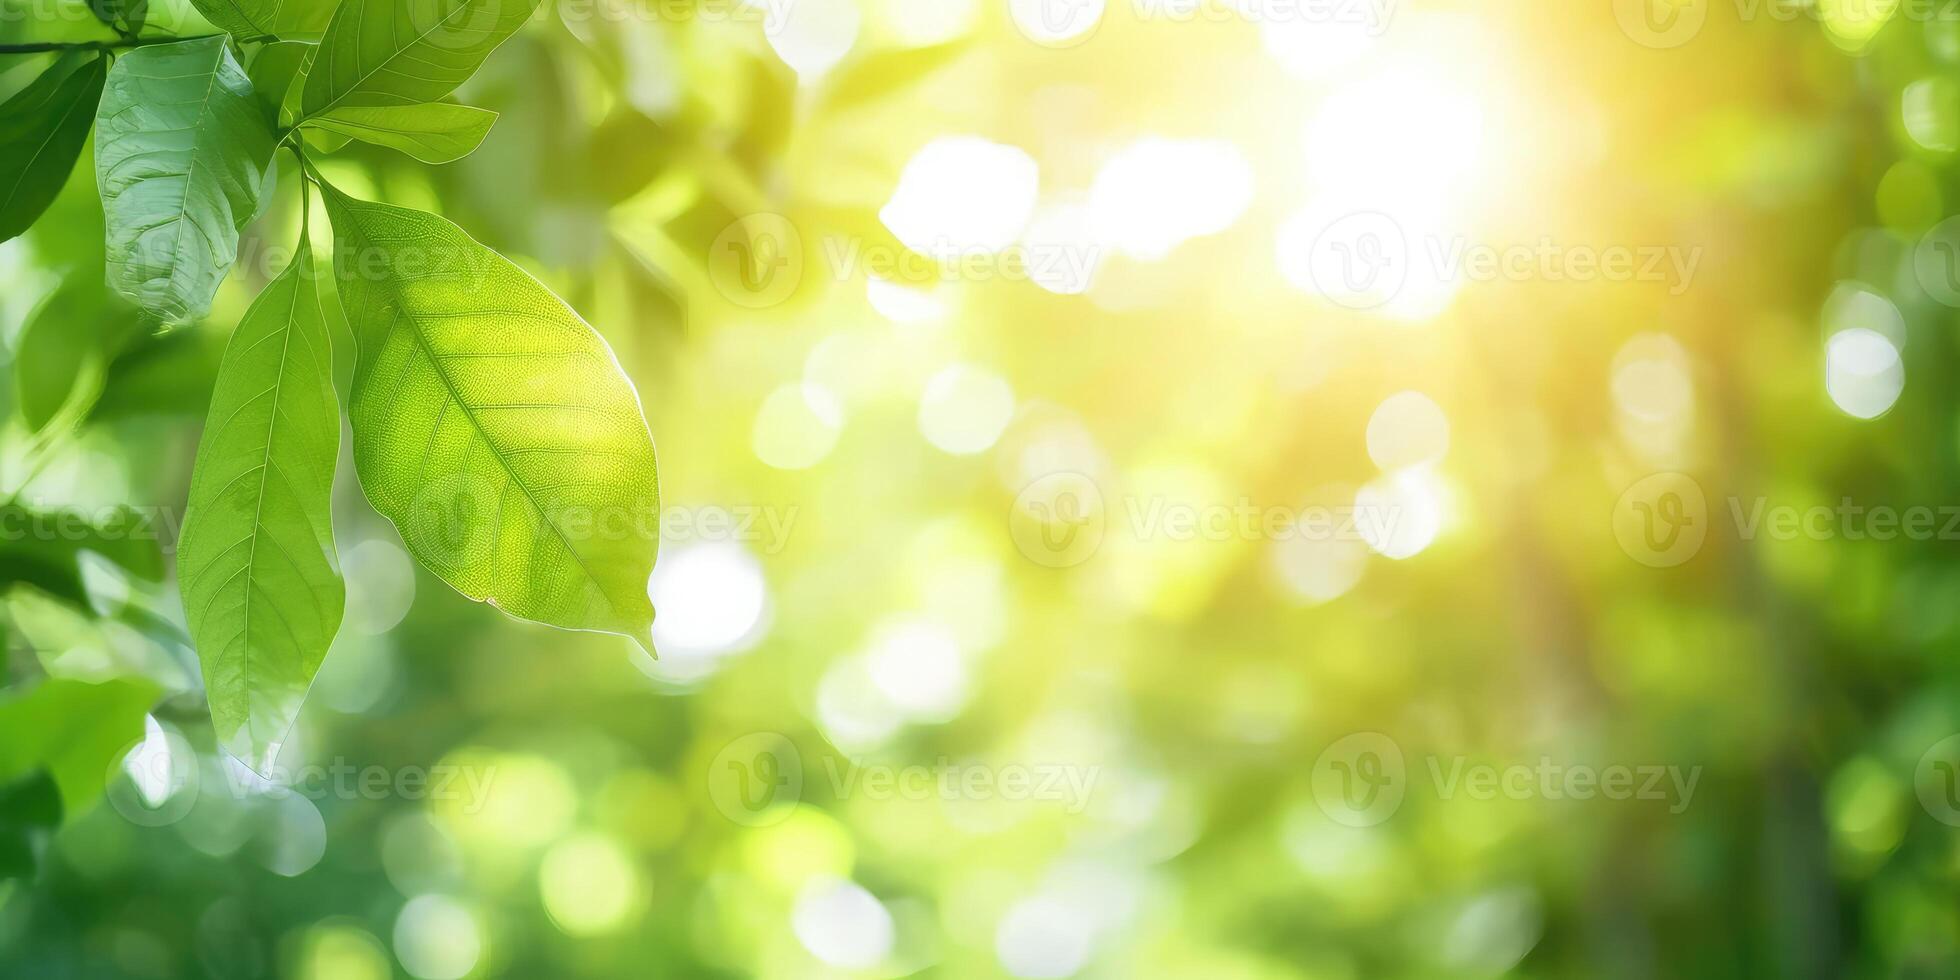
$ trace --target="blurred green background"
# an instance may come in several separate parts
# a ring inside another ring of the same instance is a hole
[[[0,975],[11,977],[982,977],[1427,978],[1960,976],[1960,599],[1955,256],[1960,254],[1960,7],[1903,0],[1211,3],[1140,0],[557,0],[494,56],[461,94],[503,116],[475,155],[441,168],[357,143],[318,160],[348,193],[442,212],[549,283],[608,339],[639,389],[663,463],[655,661],[623,639],[510,622],[417,569],[341,465],[335,515],[349,614],[271,782],[216,753],[169,558],[218,354],[299,225],[291,169],[207,321],[158,335],[102,288],[102,222],[87,155],[49,216],[0,252],[7,423],[1,436]],[[0,43],[106,37],[78,0],[0,0]],[[150,24],[203,34],[185,3],[155,3]],[[47,59],[4,55],[0,93],[22,86]],[[34,434],[64,402],[87,407],[81,425]]]

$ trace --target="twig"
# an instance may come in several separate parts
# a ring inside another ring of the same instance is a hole
[[[223,36],[214,34],[191,37],[162,37],[130,38],[111,41],[65,42],[37,42],[17,44],[0,44],[0,54],[24,54],[72,50],[107,50],[202,39],[208,37]]]

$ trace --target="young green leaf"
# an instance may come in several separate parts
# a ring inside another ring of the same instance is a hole
[[[397,106],[436,101],[446,96],[477,70],[487,56],[529,18],[538,0],[345,0],[335,14],[307,79],[302,106],[304,117],[318,116],[344,106]]]
[[[197,456],[178,555],[178,570],[186,616],[201,663],[216,736],[231,754],[259,771],[274,760],[339,625],[344,607],[344,586],[336,566],[329,500],[339,443],[339,414],[331,379],[331,359],[311,256],[303,238],[292,264],[269,284],[243,317],[224,353]]]
[[[496,112],[475,107],[446,103],[427,103],[417,105],[376,107],[344,106],[308,120],[306,125],[323,129],[358,140],[397,149],[424,163],[441,164],[452,162],[467,155],[479,146],[498,116]]]
[[[257,39],[267,37],[287,38],[318,35],[325,30],[335,9],[334,0],[192,0],[192,5],[215,26],[242,39]]]
[[[49,207],[71,172],[89,133],[108,68],[106,57],[98,55],[86,58],[71,52],[0,106],[0,242],[19,236]]]
[[[256,97],[264,110],[268,124],[276,128],[283,125],[282,111],[289,108],[296,109],[299,86],[294,83],[304,75],[307,65],[317,49],[317,45],[298,41],[280,41],[261,46],[251,60],[247,72]]]
[[[98,113],[96,155],[98,185],[104,208],[109,284],[119,293],[168,322],[192,321],[207,313],[215,293],[236,258],[238,233],[257,211],[274,144],[247,76],[229,51],[224,36],[139,47],[115,61]]]
[[[350,404],[356,468],[371,503],[399,527],[410,552],[458,591],[524,619],[565,628],[621,633],[649,647],[653,610],[646,591],[659,533],[633,516],[659,510],[655,452],[636,394],[605,341],[543,285],[439,216],[350,199],[329,188],[326,197],[337,240],[336,270],[343,306],[360,345]]]

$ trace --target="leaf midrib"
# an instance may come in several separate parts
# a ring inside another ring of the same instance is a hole
[[[367,81],[391,65],[412,47],[423,42],[437,31],[448,27],[449,20],[457,14],[470,8],[472,0],[464,0],[447,15],[427,30],[417,35],[407,44],[396,47],[394,51],[371,69],[359,77],[330,102],[306,114],[308,118],[323,115],[338,107],[346,99],[360,90]],[[330,39],[335,34],[330,23],[328,35]],[[365,2],[360,9],[362,16],[367,11]],[[336,11],[335,20],[340,15]],[[333,66],[329,63],[330,73]]]
[[[283,9],[284,0],[279,0],[272,7],[268,23],[263,24],[245,12],[243,7],[238,0],[223,0],[223,2],[237,14],[240,20],[247,24],[258,34],[264,36],[273,36],[276,32],[272,29]]]
[[[304,272],[300,263],[308,260],[307,250],[303,247],[293,260],[292,270],[296,272],[291,301],[284,321],[278,373],[272,393],[268,424],[261,461],[252,530],[252,543],[247,553],[245,571],[245,599],[240,630],[244,649],[242,672],[245,698],[247,703],[246,723],[249,729],[256,725],[256,713],[251,710],[254,689],[251,682],[253,646],[251,640],[252,596],[255,586],[256,556],[259,542],[265,531],[262,523],[264,502],[272,464],[273,437],[277,429],[283,385],[289,372],[288,359]]]
[[[196,137],[188,157],[184,179],[184,189],[179,201],[177,239],[172,253],[173,263],[169,281],[174,291],[178,284],[178,273],[185,266],[181,260],[185,228],[190,222],[190,200],[195,183],[194,176],[201,150],[204,146],[205,126],[211,107],[211,95],[215,91],[217,80],[227,54],[224,39],[219,39],[214,45],[215,55],[206,90],[200,102],[197,117],[192,127]]]
[[[0,208],[7,208],[12,206],[20,189],[26,178],[47,148],[61,132],[74,113],[85,101],[79,93],[41,143],[27,159],[13,185],[8,191],[4,199],[0,201]],[[99,59],[86,66],[76,70],[76,74],[93,69],[99,65]],[[51,98],[60,94],[61,89],[58,85]],[[84,82],[80,89],[85,92],[89,86]],[[68,80],[64,80],[60,85],[65,86]]]

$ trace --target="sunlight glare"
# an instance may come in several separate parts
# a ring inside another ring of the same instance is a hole
[[[1090,222],[1099,237],[1129,257],[1146,262],[1163,260],[1184,241],[1225,231],[1245,213],[1252,199],[1253,177],[1250,165],[1235,144],[1214,140],[1174,140],[1151,137],[1130,144],[1105,162],[1094,180],[1089,196]]]
[[[1379,72],[1336,89],[1306,126],[1305,147],[1309,173],[1316,185],[1361,207],[1425,207],[1446,212],[1477,190],[1487,164],[1484,108],[1470,87],[1420,65],[1399,62]]]
[[[1034,210],[1039,188],[1039,166],[1023,149],[972,136],[938,138],[921,148],[905,166],[887,204],[878,213],[883,223],[906,247],[919,254],[949,260],[977,252],[997,252],[1016,241]]]

